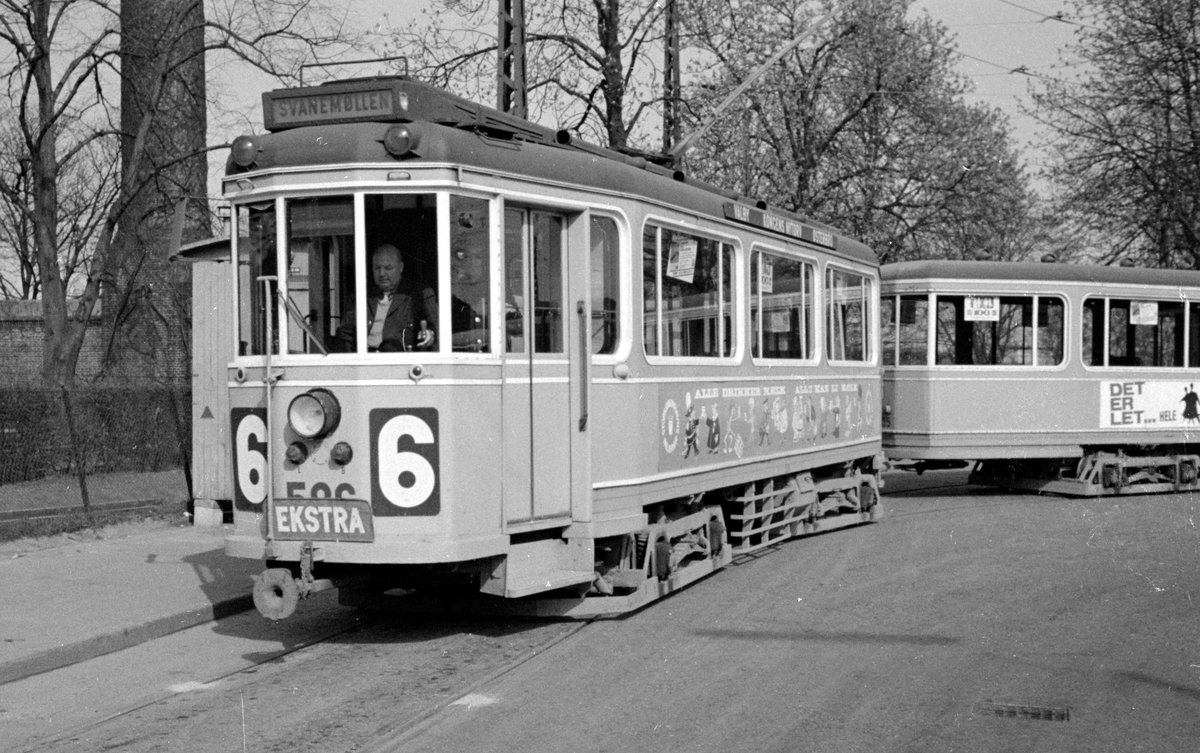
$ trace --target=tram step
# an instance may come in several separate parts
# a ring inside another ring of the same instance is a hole
[[[507,556],[501,559],[479,588],[482,593],[514,598],[592,582],[595,576],[593,550],[588,540],[549,539],[512,545]]]

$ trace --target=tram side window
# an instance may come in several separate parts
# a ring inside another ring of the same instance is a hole
[[[814,264],[776,254],[757,252],[751,258],[751,273],[752,295],[751,308],[752,338],[751,345],[753,357],[785,359],[809,359],[813,357],[813,332]]]
[[[238,250],[238,286],[239,334],[238,355],[265,355],[267,296],[258,277],[276,274],[276,224],[274,202],[264,203],[236,207],[236,219]]]
[[[1175,301],[1143,301],[1127,299],[1093,299],[1084,301],[1083,332],[1083,347],[1085,362],[1092,366],[1181,367],[1185,364],[1184,341],[1184,303]]]
[[[606,217],[593,217],[591,223],[591,266],[590,270],[591,290],[591,345],[593,354],[612,354],[616,350],[620,328],[619,235],[615,221]]]
[[[647,227],[643,237],[643,263],[645,347],[648,355],[691,357],[726,357],[732,354],[732,246],[714,240],[664,228]]]
[[[457,352],[488,352],[490,348],[490,246],[489,242],[490,206],[487,200],[454,195],[450,199],[451,332],[453,350]]]
[[[826,270],[826,293],[827,301],[826,322],[828,358],[835,361],[852,361],[865,362],[870,360],[870,314],[871,282],[867,277],[849,271],[830,268]]]
[[[1048,297],[988,296],[937,296],[936,363],[946,365],[991,365],[1046,366],[1060,364],[1063,358],[1064,326],[1062,299]],[[1035,307],[1038,315],[1035,329]]]

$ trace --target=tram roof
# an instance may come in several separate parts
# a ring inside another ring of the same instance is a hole
[[[867,245],[839,233],[832,227],[690,178],[646,158],[573,140],[563,134],[464,99],[437,88],[405,78],[393,77],[337,82],[316,87],[277,90],[263,95],[265,121],[271,134],[256,138],[257,158],[250,171],[238,168],[231,158],[227,165],[228,177],[284,167],[393,163],[398,167],[423,163],[460,165],[486,172],[503,172],[551,183],[573,185],[675,206],[714,219],[724,219],[780,236],[814,243],[856,260],[877,265],[877,256]],[[419,146],[403,157],[395,157],[385,148],[385,134],[397,123],[412,124]]]
[[[1059,281],[1065,282],[1200,287],[1200,271],[1151,268],[1054,263],[945,260],[932,259],[885,264],[881,268],[881,279],[886,282],[946,279],[961,280]]]

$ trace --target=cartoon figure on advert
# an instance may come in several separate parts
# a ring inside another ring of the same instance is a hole
[[[698,428],[700,421],[695,415],[694,407],[689,401],[684,420],[684,430],[685,446],[683,457],[688,458],[693,452],[698,455],[700,454],[698,443]]]
[[[711,416],[706,419],[707,430],[706,445],[710,454],[716,454],[719,450],[721,443],[721,433],[720,422],[717,405],[713,403]]]
[[[1198,411],[1198,404],[1200,404],[1200,398],[1194,390],[1194,382],[1184,392],[1184,396],[1181,401],[1185,404],[1183,413],[1183,417],[1187,423],[1200,422],[1200,411]]]
[[[760,422],[758,432],[758,442],[759,446],[771,444],[770,435],[771,412],[768,399],[764,398],[762,402],[760,416]]]

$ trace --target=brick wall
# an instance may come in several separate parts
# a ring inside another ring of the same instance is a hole
[[[40,383],[41,377],[44,336],[42,324],[41,300],[0,300],[0,384],[17,385],[34,385]],[[98,374],[104,349],[103,339],[99,330],[99,318],[95,317],[88,330],[80,356],[77,373],[81,381],[88,380]]]

